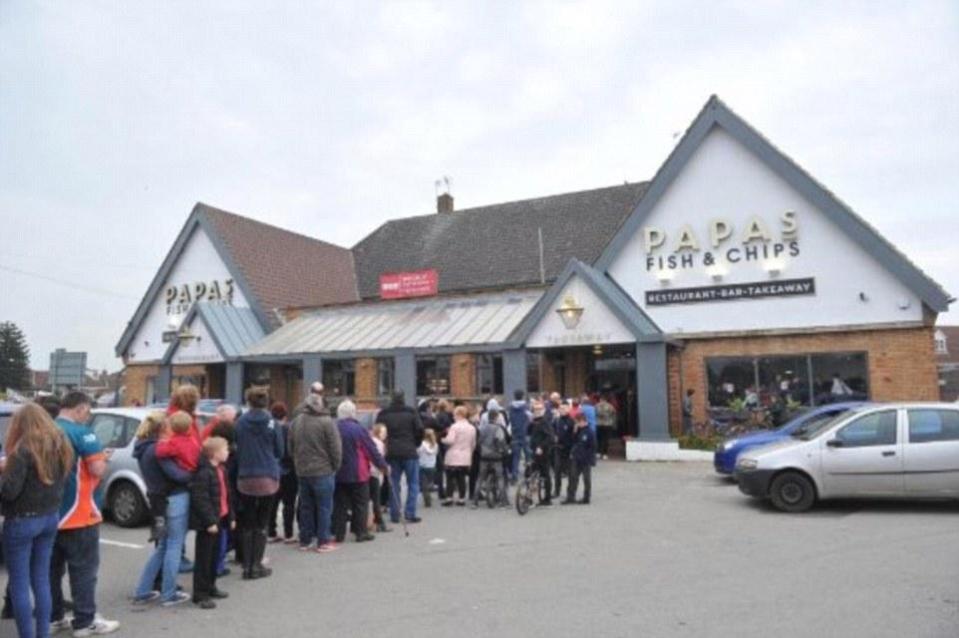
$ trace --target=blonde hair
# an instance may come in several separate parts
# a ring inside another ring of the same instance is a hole
[[[455,419],[467,419],[469,412],[468,407],[461,405],[454,408],[453,414]]]
[[[424,429],[424,439],[432,445],[436,445],[437,443],[436,435],[435,431],[431,428]]]
[[[384,437],[379,436],[384,433],[387,433],[387,429],[385,425],[381,423],[375,423],[372,428],[372,433],[374,437],[381,439]]]
[[[17,458],[17,453],[21,447],[32,457],[38,478],[44,485],[53,485],[55,478],[64,477],[70,471],[74,458],[73,448],[60,428],[56,426],[47,411],[38,404],[31,402],[21,407],[14,413],[6,438],[4,449],[11,461]]]
[[[181,410],[172,414],[169,418],[169,421],[172,431],[178,434],[184,434],[190,431],[193,420],[190,414]]]
[[[207,458],[211,458],[219,451],[225,449],[229,450],[229,443],[225,438],[217,436],[211,436],[205,440],[202,446],[203,453]]]
[[[139,440],[155,438],[159,435],[165,421],[166,417],[164,412],[157,410],[148,414],[140,424],[134,436]]]
[[[191,384],[185,384],[178,387],[172,395],[170,405],[178,409],[186,412],[190,414],[194,413],[200,398],[200,394],[198,388]]]

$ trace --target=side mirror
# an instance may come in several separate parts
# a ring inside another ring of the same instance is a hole
[[[835,438],[826,442],[826,446],[834,448],[839,448],[844,446],[844,442],[841,439]]]

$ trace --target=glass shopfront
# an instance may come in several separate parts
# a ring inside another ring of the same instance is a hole
[[[777,400],[808,406],[819,405],[842,400],[866,400],[869,395],[867,359],[865,352],[819,353],[796,355],[769,355],[757,357],[715,357],[705,359],[709,407],[727,407],[740,399],[748,406],[767,406]]]

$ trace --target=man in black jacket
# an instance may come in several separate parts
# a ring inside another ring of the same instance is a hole
[[[544,497],[540,505],[551,505],[552,492],[551,473],[556,442],[556,436],[551,424],[546,420],[544,404],[540,401],[535,401],[532,406],[533,419],[529,427],[530,446],[533,451],[533,465],[544,479]]]
[[[382,423],[387,428],[386,459],[390,465],[390,480],[392,491],[390,502],[390,515],[393,523],[398,523],[400,519],[399,507],[401,492],[401,475],[405,474],[407,486],[407,497],[404,514],[407,522],[415,523],[422,520],[416,516],[416,509],[419,492],[419,481],[418,448],[423,438],[424,427],[418,413],[412,408],[406,405],[404,393],[398,390],[392,397],[391,404],[379,412],[376,418],[376,423]]]

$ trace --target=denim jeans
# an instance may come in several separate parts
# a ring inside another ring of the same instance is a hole
[[[7,519],[4,524],[3,535],[4,556],[8,567],[11,602],[18,632],[21,638],[47,638],[49,634],[49,624],[52,604],[49,578],[51,558],[58,525],[58,514],[54,512],[46,515]],[[34,613],[31,603],[31,588],[36,602],[36,618],[34,627]]]
[[[399,505],[401,501],[401,475],[405,475],[407,484],[407,495],[404,514],[407,519],[415,518],[417,502],[419,494],[419,465],[418,458],[404,459],[393,459],[388,462],[391,469],[390,482],[392,491],[389,510],[392,522],[398,523],[400,518]]]
[[[309,546],[315,539],[319,545],[328,542],[331,534],[331,522],[333,506],[333,497],[335,486],[335,474],[311,477],[299,477],[299,518],[300,546]]]
[[[69,570],[70,589],[74,605],[73,629],[87,628],[93,623],[96,613],[95,596],[99,564],[99,524],[86,527],[68,530],[61,530],[57,533],[50,565],[50,581],[52,601],[51,621],[63,620],[65,611],[62,584],[63,576]]]
[[[151,591],[157,575],[162,571],[161,597],[163,601],[171,600],[175,596],[181,556],[188,528],[189,508],[189,493],[183,492],[169,496],[166,512],[167,524],[167,534],[158,544],[145,566],[134,594],[137,599],[146,597]]]
[[[519,474],[519,463],[521,454],[525,456],[525,460],[528,465],[532,457],[532,450],[528,438],[513,439],[511,446],[512,448],[512,457],[511,476],[514,480],[518,478]]]

